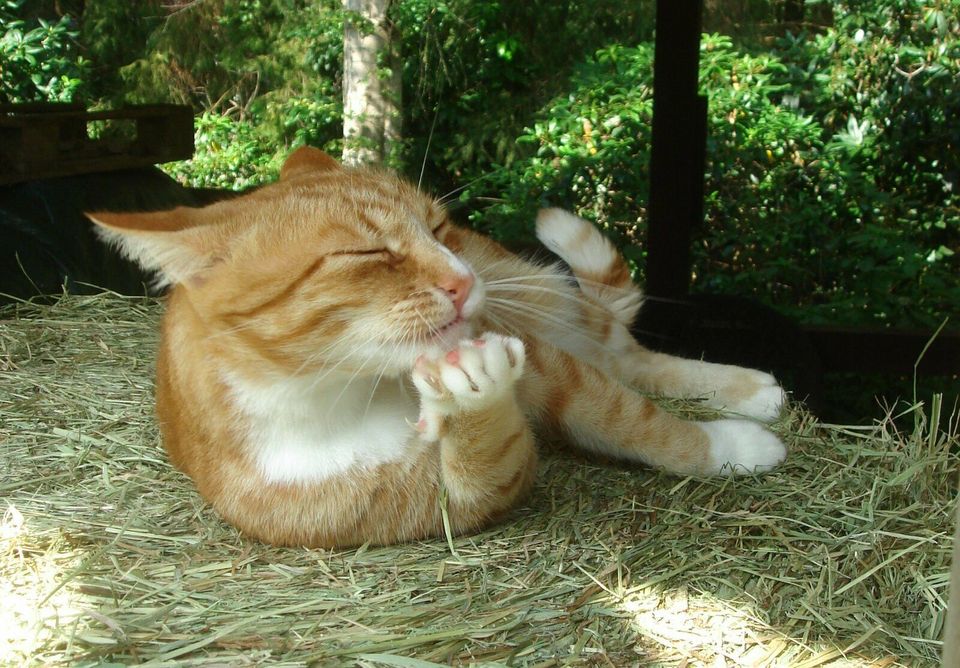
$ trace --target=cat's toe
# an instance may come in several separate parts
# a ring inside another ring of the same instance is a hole
[[[764,422],[772,422],[779,417],[786,402],[786,394],[772,375],[752,370],[748,381],[740,382],[724,391],[718,391],[716,396],[709,398],[706,404],[733,416],[748,418]]]
[[[435,402],[449,399],[449,392],[442,382],[438,362],[422,354],[416,361],[411,374],[411,378],[421,397]]]
[[[725,419],[711,422],[700,423],[700,427],[706,432],[709,438],[709,455],[708,474],[724,474],[740,475],[750,473],[761,473],[773,469],[786,458],[786,447],[777,436],[760,425],[746,420]]]
[[[487,332],[473,343],[478,346],[483,358],[484,373],[499,384],[513,384],[522,374],[525,362],[525,348],[523,343],[520,339]]]
[[[433,360],[420,358],[414,368],[413,379],[423,399],[434,402],[439,401],[457,405],[474,410],[483,408],[497,401],[509,392],[522,373],[524,361],[524,346],[519,339],[488,333],[479,338],[461,341],[458,347]]]
[[[727,412],[765,422],[771,422],[777,419],[780,415],[786,402],[786,395],[783,389],[773,381],[773,383],[759,388],[750,396],[738,402],[732,402],[726,408]]]

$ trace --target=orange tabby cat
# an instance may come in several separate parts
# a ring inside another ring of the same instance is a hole
[[[587,222],[556,209],[542,212],[537,222],[538,237],[569,264],[579,286],[556,266],[540,266],[519,258],[485,237],[451,224],[441,205],[393,175],[378,171],[343,168],[321,151],[303,148],[290,155],[276,184],[200,209],[181,208],[159,213],[91,213],[105,238],[171,285],[157,368],[157,410],[165,445],[174,464],[186,472],[217,511],[246,534],[274,544],[330,547],[403,541],[442,533],[442,505],[456,534],[475,530],[507,512],[532,485],[537,459],[532,426],[558,430],[585,448],[686,475],[768,470],[784,460],[785,448],[773,434],[748,419],[726,419],[697,423],[673,417],[634,390],[707,398],[709,404],[743,416],[769,421],[778,415],[784,395],[772,377],[760,372],[669,357],[641,349],[627,329],[642,300],[612,245]]]

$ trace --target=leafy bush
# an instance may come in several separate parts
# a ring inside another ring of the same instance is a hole
[[[227,116],[205,113],[195,119],[195,153],[193,159],[165,165],[165,171],[185,185],[193,187],[232,189],[242,189],[273,180],[278,176],[280,164],[273,145],[266,144],[251,124],[238,122]]]
[[[73,29],[71,18],[65,15],[53,22],[38,18],[27,20],[23,18],[26,0],[4,0],[0,6],[0,101],[7,103],[36,102],[71,102],[82,89],[88,63],[78,53],[73,40],[78,33]]]
[[[198,111],[194,159],[166,166],[166,171],[187,185],[240,189],[276,176],[280,162],[291,147],[309,143],[339,154],[342,140],[342,107],[340,85],[342,62],[342,14],[338,0],[305,3],[286,0],[239,0],[230,4],[218,1],[194,4],[169,17],[162,29],[152,33],[145,55],[121,69],[127,100],[138,102],[166,99],[193,105]]]
[[[710,99],[706,215],[694,249],[694,290],[753,295],[806,322],[936,325],[960,303],[957,251],[960,247],[960,203],[957,193],[959,125],[947,121],[960,109],[956,82],[960,77],[960,38],[956,25],[960,2],[953,0],[925,8],[918,2],[902,3],[880,1],[863,6],[836,2],[837,24],[820,35],[785,36],[772,52],[754,54],[740,52],[726,36],[705,35],[701,44],[701,87]],[[532,147],[531,154],[474,185],[467,195],[499,199],[496,204],[472,213],[473,222],[509,239],[529,236],[533,209],[546,202],[571,207],[605,227],[640,269],[647,193],[651,114],[652,48],[643,46],[603,48],[574,74],[567,94],[553,99],[517,141]]]
[[[710,33],[701,40],[701,87],[710,99],[705,221],[695,233],[693,289],[755,296],[806,322],[936,325],[960,303],[960,122],[960,0],[807,0],[808,17],[829,18],[823,30],[795,34],[753,26],[737,39]],[[461,204],[474,224],[509,242],[530,240],[535,209],[547,203],[573,208],[604,227],[642,274],[652,107],[652,2],[533,0],[394,0],[390,15],[404,54],[404,126],[407,172],[417,178],[424,162],[426,178],[440,193],[465,186]],[[341,0],[209,0],[202,3],[104,0],[87,4],[78,20],[60,17],[43,22],[27,17],[25,0],[1,0],[0,91],[7,100],[71,99],[85,80],[100,99],[134,102],[180,101],[197,108],[197,151],[193,160],[168,166],[170,173],[189,185],[237,188],[272,178],[288,149],[306,142],[339,154],[342,134],[342,21]],[[725,3],[722,14],[774,15],[782,2]],[[91,70],[72,42],[78,24],[85,56],[94,62]]]

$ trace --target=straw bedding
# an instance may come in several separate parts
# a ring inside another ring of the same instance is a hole
[[[337,551],[272,548],[246,539],[217,519],[162,454],[152,410],[152,364],[160,306],[155,301],[106,295],[63,298],[53,305],[17,304],[0,312],[0,664],[290,665],[429,666],[436,664],[642,666],[655,665],[912,666],[935,665],[945,612],[958,461],[958,427],[934,400],[869,427],[823,426],[797,407],[776,426],[792,450],[787,464],[766,478],[683,479],[563,452],[546,455],[534,495],[500,526],[473,537],[392,547]]]

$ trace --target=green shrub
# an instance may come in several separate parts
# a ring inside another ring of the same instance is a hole
[[[36,102],[70,102],[81,93],[87,69],[87,61],[80,56],[73,41],[78,33],[73,29],[71,18],[65,15],[56,21],[47,21],[42,18],[24,19],[26,0],[3,0],[0,4],[0,102],[11,103]]]
[[[202,2],[170,17],[164,27],[153,34],[146,54],[121,70],[128,100],[142,102],[166,99],[193,105],[197,111],[194,159],[166,166],[166,170],[186,185],[240,189],[275,177],[283,158],[292,147],[310,143],[339,155],[342,142],[342,107],[340,83],[342,64],[342,14],[337,0],[306,3],[283,0],[239,0],[234,3]]]
[[[808,323],[936,325],[960,303],[957,251],[960,247],[960,201],[957,196],[958,162],[960,40],[955,17],[960,16],[960,1],[935,4],[874,2],[869,10],[837,1],[837,24],[820,35],[784,36],[769,53],[741,53],[727,36],[704,35],[701,53],[701,87],[710,100],[705,222],[694,234],[694,290],[753,295]],[[497,198],[497,203],[472,213],[473,222],[507,239],[529,237],[533,211],[544,202],[570,207],[603,226],[641,270],[651,123],[652,48],[645,46],[603,48],[574,74],[567,94],[554,98],[517,141],[532,148],[529,155],[474,185],[464,197]]]
[[[237,190],[274,180],[280,171],[275,146],[266,142],[252,125],[235,121],[227,116],[205,113],[195,119],[195,151],[193,159],[164,165],[165,171],[186,186]]]
[[[701,87],[710,100],[705,219],[694,235],[693,290],[755,296],[808,323],[935,325],[960,304],[960,85],[960,0],[807,0],[808,17],[833,17],[822,30],[799,34],[753,26],[738,39],[710,33],[702,38]],[[642,275],[652,106],[652,3],[479,0],[394,0],[390,14],[404,55],[404,168],[415,180],[424,164],[427,184],[441,193],[463,187],[461,206],[475,225],[508,242],[529,241],[536,208],[548,204],[574,208],[603,227]],[[195,158],[166,168],[189,185],[238,188],[272,178],[289,148],[308,142],[338,155],[342,144],[342,12],[340,0],[217,0],[186,4],[165,16],[159,0],[130,3],[108,0],[87,3],[80,19],[28,20],[24,0],[0,0],[0,97],[9,100],[72,99],[84,85],[105,100],[136,102],[179,101],[198,109]],[[73,43],[74,25],[80,25],[84,54],[94,60],[92,72]],[[761,13],[773,18],[779,3],[739,3]]]

